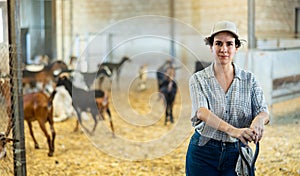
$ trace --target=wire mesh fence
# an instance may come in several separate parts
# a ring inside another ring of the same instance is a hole
[[[1,44],[0,47],[0,122],[1,120],[0,127],[0,132],[5,134],[7,138],[8,137],[12,138],[12,130],[14,127],[14,125],[12,125],[12,121],[11,100],[12,95],[11,92],[11,80],[13,79],[10,74],[9,59],[9,54],[10,50],[8,46],[9,45]],[[8,143],[5,145],[6,149],[6,156],[1,159],[0,160],[0,175],[12,175],[14,170],[13,149],[13,143]]]

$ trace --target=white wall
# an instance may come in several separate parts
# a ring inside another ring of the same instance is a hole
[[[280,94],[287,94],[300,89],[300,87],[293,87],[288,90],[282,90],[278,92],[274,92],[273,87],[273,80],[277,78],[282,78],[286,77],[300,74],[300,50],[294,50],[286,50],[268,51],[254,50],[250,52],[240,52],[235,60],[236,63],[242,67],[254,73],[259,81],[264,91],[265,96],[268,103],[270,105],[278,101],[273,96]],[[295,93],[293,97],[297,96]],[[285,98],[292,98],[293,96]]]

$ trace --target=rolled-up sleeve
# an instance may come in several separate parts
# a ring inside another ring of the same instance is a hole
[[[201,107],[209,108],[208,107],[207,98],[204,93],[203,88],[202,90],[201,84],[204,84],[204,81],[199,78],[198,78],[196,74],[195,74],[193,75],[192,75],[189,81],[190,96],[192,103],[191,119],[192,125],[195,127],[197,125],[201,122],[201,120],[197,118],[196,114],[198,109]]]

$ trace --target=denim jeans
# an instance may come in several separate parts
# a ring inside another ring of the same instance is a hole
[[[233,143],[223,142],[211,139],[204,145],[199,145],[199,140],[201,140],[201,136],[196,130],[194,134],[191,138],[186,156],[186,175],[189,176],[236,176],[235,168],[239,154],[237,142]]]

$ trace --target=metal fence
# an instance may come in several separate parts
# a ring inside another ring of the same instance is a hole
[[[0,122],[1,120],[0,127],[0,132],[4,132],[7,136],[12,138],[12,128],[14,128],[14,126],[11,119],[12,115],[11,106],[11,80],[13,79],[9,73],[10,73],[9,61],[9,47],[6,45],[2,44],[0,47],[0,86],[1,84],[0,91]],[[13,144],[11,143],[7,143],[6,148],[7,152],[7,156],[4,158],[0,160],[0,175],[12,175],[14,172],[13,148]]]
[[[25,150],[24,127],[23,107],[22,94],[22,88],[21,84],[22,80],[20,56],[20,52],[16,45],[12,45],[0,44],[0,132],[5,134],[7,138],[8,137],[16,140],[12,142],[9,142],[5,145],[6,149],[6,156],[0,159],[0,176],[13,175],[19,175],[21,176],[26,175],[26,159]]]

